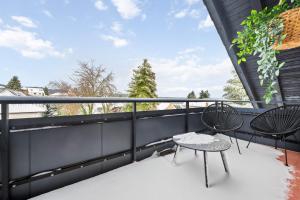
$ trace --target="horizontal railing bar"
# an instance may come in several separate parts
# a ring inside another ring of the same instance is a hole
[[[39,128],[43,127],[70,126],[90,124],[97,123],[106,123],[120,121],[125,121],[133,119],[130,112],[124,112],[122,113],[115,113],[99,114],[87,115],[65,116],[46,117],[40,118],[33,118],[11,119],[10,122],[10,130],[22,130]],[[137,119],[160,117],[172,115],[172,116],[181,115],[185,114],[185,109],[172,109],[170,110],[165,110],[145,111],[137,112]],[[197,113],[201,113],[204,108],[198,107],[200,108],[190,108],[190,114]],[[1,126],[0,129],[1,131]]]
[[[263,101],[245,101],[237,100],[215,99],[200,99],[178,98],[167,98],[169,97],[161,98],[134,98],[112,97],[41,97],[25,96],[19,97],[21,96],[15,97],[17,96],[2,96],[4,97],[0,97],[0,103],[15,104],[43,104],[50,103],[48,104],[70,103],[129,103],[138,102],[136,103],[143,102],[198,102],[219,102],[248,103],[246,102],[251,103],[253,102],[258,103],[266,103]],[[284,103],[279,101],[275,103]],[[300,103],[300,99],[299,101],[294,101]]]

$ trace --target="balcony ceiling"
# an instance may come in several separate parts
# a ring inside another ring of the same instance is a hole
[[[236,37],[236,32],[241,30],[242,28],[240,24],[250,13],[252,9],[259,10],[267,6],[272,6],[278,3],[277,1],[271,0],[253,0],[249,1],[241,0],[227,0],[223,1],[219,0],[203,0],[207,8],[219,34],[223,42],[237,72],[245,88],[250,100],[263,101],[264,89],[259,83],[259,79],[257,73],[257,57],[249,57],[246,63],[237,64],[236,49],[230,47],[232,39]],[[278,80],[280,91],[277,100],[282,101],[300,100],[300,47],[292,50],[284,51],[278,56],[278,59],[287,63],[281,71]],[[265,104],[255,104],[253,106],[262,108],[267,107]]]

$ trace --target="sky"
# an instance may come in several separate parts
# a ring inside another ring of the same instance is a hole
[[[158,93],[159,97],[186,97],[188,92],[193,90],[198,94],[200,90],[209,90],[211,97],[221,97],[223,93],[223,88],[226,82],[231,76],[232,64],[202,0],[51,0],[1,0],[0,5],[0,83],[5,85],[14,74],[18,76],[23,86],[45,86],[51,81],[63,80],[68,82],[73,71],[78,68],[78,62],[94,60],[97,65],[102,65],[107,71],[114,74],[114,83],[120,92],[126,93],[133,69],[143,62],[144,57],[148,59],[156,75]]]

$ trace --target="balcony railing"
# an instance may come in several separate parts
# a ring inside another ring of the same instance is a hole
[[[190,108],[190,102],[229,103],[237,103],[242,101],[215,100],[176,98],[141,99],[135,98],[91,98],[69,97],[65,98],[37,97],[1,97],[1,166],[1,191],[2,199],[26,199],[108,171],[113,169],[148,157],[155,151],[161,151],[172,147],[173,143],[171,139],[173,135],[193,131],[203,131],[204,127],[201,123],[201,116],[203,108]],[[86,115],[17,119],[9,119],[9,105],[14,104],[63,104],[66,103],[132,103],[132,112]],[[185,109],[137,112],[137,104],[143,102],[173,102],[185,104]],[[249,139],[249,134],[253,134],[249,127],[249,123],[252,118],[263,111],[262,109],[239,108],[245,122],[238,136],[243,139]],[[267,138],[261,138],[257,142],[273,146],[273,141]],[[292,149],[299,148],[296,141],[291,138],[288,147]]]

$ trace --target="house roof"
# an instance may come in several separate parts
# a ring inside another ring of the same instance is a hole
[[[9,113],[42,113],[46,111],[46,109],[45,105],[37,104],[13,104],[9,106]],[[5,88],[0,88],[0,96],[26,96],[23,92],[19,91],[17,91]],[[0,108],[0,114],[1,112],[1,106]]]

